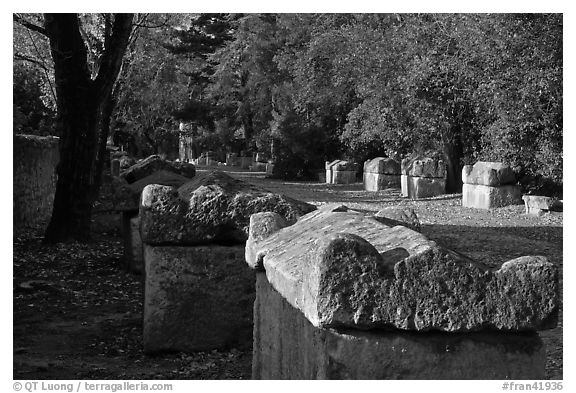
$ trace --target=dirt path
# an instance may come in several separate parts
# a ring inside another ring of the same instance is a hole
[[[141,329],[142,296],[140,277],[125,272],[122,267],[122,249],[117,216],[107,211],[105,202],[95,216],[95,240],[89,245],[72,244],[52,246],[42,246],[39,230],[14,236],[14,353],[13,374],[16,379],[250,379],[251,353],[234,349],[192,354],[169,354],[153,357],[142,354]],[[315,182],[290,182],[265,179],[263,174],[235,171],[231,175],[275,191],[317,205],[334,202],[345,204],[351,208],[374,213],[383,207],[401,203],[414,207],[422,222],[422,232],[432,239],[450,248],[490,264],[498,264],[521,255],[538,254],[546,256],[554,263],[562,267],[562,214],[549,214],[542,217],[524,216],[522,205],[487,211],[462,208],[459,195],[449,195],[430,200],[408,201],[400,197],[398,188],[374,193],[362,191],[362,185],[328,185]],[[547,378],[562,380],[562,310],[558,327],[540,334],[547,347]]]

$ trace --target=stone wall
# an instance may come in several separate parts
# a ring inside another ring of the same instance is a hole
[[[14,135],[13,155],[13,219],[14,229],[18,229],[32,226],[45,225],[51,216],[57,180],[56,168],[59,158],[58,144],[59,138],[50,136],[43,137],[28,135]]]

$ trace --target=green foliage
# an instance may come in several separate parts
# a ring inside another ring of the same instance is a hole
[[[449,164],[449,185],[454,191],[458,188],[462,165],[480,160],[505,161],[517,167],[526,190],[552,184],[562,185],[562,104],[562,14],[194,14],[175,16],[166,28],[143,31],[139,40],[133,47],[120,89],[117,123],[143,139],[158,142],[176,129],[179,121],[186,122],[200,150],[264,151],[276,160],[277,177],[312,177],[325,160],[348,158],[360,162],[376,156],[407,156],[413,153],[439,152]],[[99,37],[97,28],[86,32],[89,37]],[[24,122],[21,112],[15,111],[15,120]],[[94,44],[91,51],[98,54],[98,46]]]
[[[13,68],[13,133],[18,133],[38,135],[55,135],[55,113],[45,105],[41,98],[43,94],[42,90],[43,82],[42,76],[38,70],[34,68],[24,66],[20,63],[16,63]]]

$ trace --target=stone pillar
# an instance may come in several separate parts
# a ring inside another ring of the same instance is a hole
[[[118,159],[112,159],[111,162],[111,176],[115,177],[119,177],[120,175],[120,160]]]
[[[122,232],[124,248],[124,253],[123,255],[125,268],[129,271],[137,273],[143,273],[143,247],[139,229],[140,221],[137,209],[136,211],[125,211],[121,213],[122,217]]]
[[[339,160],[335,160],[331,162],[327,161],[325,163],[325,172],[326,170],[325,180],[327,184],[332,184],[332,167],[337,163],[341,161]]]
[[[510,205],[522,203],[520,186],[516,184],[516,178],[510,166],[499,162],[483,162],[479,161],[472,166],[468,165],[464,166],[462,173],[463,187],[463,195],[462,206],[475,208],[486,209],[496,208]]]
[[[367,160],[364,164],[363,179],[365,191],[380,191],[386,188],[393,187],[400,187],[400,163],[390,158],[377,157],[371,160]]]
[[[438,160],[431,158],[418,156],[410,158],[403,159],[401,165],[401,195],[413,199],[427,198],[445,194],[446,186],[446,165],[442,160]]]
[[[527,256],[514,259],[495,269],[443,248],[421,234],[403,226],[387,226],[373,217],[341,207],[325,208],[308,214],[289,227],[273,212],[252,215],[246,251],[246,262],[258,272],[254,313],[253,379],[542,379],[545,375],[545,348],[536,331],[556,327],[559,302],[558,269],[543,257]]]
[[[255,275],[243,262],[251,213],[272,209],[280,213],[287,222],[295,222],[298,217],[315,209],[311,205],[260,189],[250,184],[234,179],[219,170],[200,176],[178,189],[154,184],[146,186],[142,192],[140,211],[142,240],[144,244],[145,278],[143,331],[144,351],[148,353],[167,351],[199,351],[230,347],[249,346],[251,341]]]

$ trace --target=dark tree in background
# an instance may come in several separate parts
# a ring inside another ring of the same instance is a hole
[[[58,179],[52,216],[45,235],[45,241],[50,242],[73,240],[85,241],[89,239],[92,206],[98,194],[100,186],[110,113],[108,106],[113,88],[119,73],[132,28],[133,14],[114,14],[105,16],[104,43],[95,73],[89,68],[87,44],[83,37],[78,16],[74,14],[45,14],[45,30],[50,42],[51,53],[54,61],[55,85],[57,100],[58,126],[60,138],[60,161],[57,169]]]

